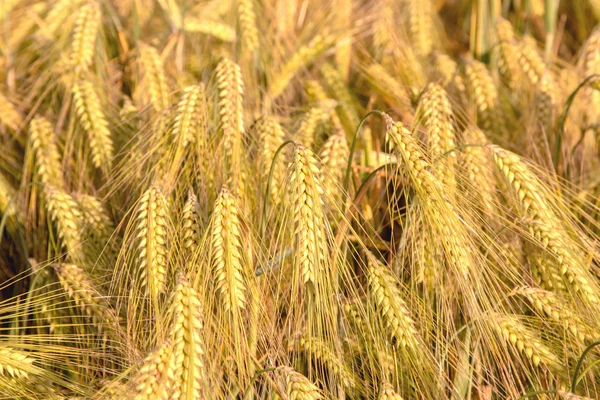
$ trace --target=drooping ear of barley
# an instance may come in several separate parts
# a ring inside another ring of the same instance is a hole
[[[182,214],[181,228],[182,234],[182,246],[192,254],[196,251],[200,240],[201,231],[199,210],[200,208],[197,197],[191,188],[188,192],[188,197],[183,209]]]
[[[420,56],[425,57],[431,53],[433,46],[433,36],[434,32],[433,27],[433,2],[430,0],[408,0],[408,20],[410,36],[416,53]]]
[[[145,87],[145,91],[150,99],[150,103],[156,111],[160,112],[168,107],[170,103],[170,95],[164,70],[162,61],[159,53],[155,48],[139,42],[139,66],[143,71],[143,79],[142,83]],[[140,104],[147,104],[147,102],[142,100]],[[140,92],[139,96],[144,96]]]
[[[222,133],[222,140],[225,159],[223,163],[225,168],[224,175],[225,182],[232,186],[234,193],[238,193],[240,183],[240,177],[242,165],[242,158],[244,149],[242,140],[244,135],[243,104],[244,85],[241,73],[240,67],[231,60],[227,58],[222,58],[215,70],[218,93],[218,104],[219,120]]]
[[[597,296],[598,290],[587,270],[584,266],[584,258],[578,245],[571,237],[561,220],[540,191],[542,187],[535,176],[516,154],[512,153],[497,146],[490,146],[495,161],[506,181],[512,188],[522,215],[524,223],[540,248],[548,252],[554,259],[554,263],[547,266],[564,277],[565,282],[589,302],[597,305],[599,301]]]
[[[211,36],[224,42],[232,42],[236,40],[236,32],[234,28],[228,25],[210,19],[206,19],[190,17],[186,17],[184,21],[185,32],[198,33]]]
[[[184,277],[180,274],[171,305],[171,312],[173,316],[172,326],[168,336],[171,344],[172,354],[170,358],[168,369],[169,386],[173,391],[171,398],[190,399],[208,398],[206,375],[204,358],[203,341],[202,305],[196,292]]]
[[[79,261],[83,258],[81,246],[82,242],[80,233],[82,216],[76,201],[67,193],[57,188],[50,186],[46,186],[44,192],[47,206],[51,219],[56,225],[59,238],[66,249],[70,258]]]
[[[513,347],[514,351],[523,355],[529,360],[534,367],[538,367],[542,366],[548,368],[553,372],[557,373],[561,373],[563,368],[563,364],[557,356],[550,349],[535,332],[526,327],[516,316],[509,314],[495,314],[486,319],[486,323],[489,323],[502,340],[507,344]]]
[[[417,112],[417,117],[426,129],[428,136],[428,142],[430,154],[435,163],[434,166],[440,174],[442,183],[446,186],[447,190],[452,191],[456,191],[456,183],[455,172],[457,155],[453,150],[450,154],[445,154],[456,147],[456,131],[454,125],[454,117],[447,94],[443,88],[435,83],[430,83],[421,98]],[[440,159],[443,155],[444,159]]]
[[[520,81],[519,50],[516,37],[510,22],[502,18],[498,18],[495,25],[495,34],[496,44],[493,48],[493,54],[494,54],[500,75],[504,82],[512,89],[518,89],[518,84]]]
[[[171,388],[169,388],[168,381],[174,371],[170,369],[172,364],[171,360],[177,356],[174,353],[171,341],[168,339],[153,352],[145,358],[140,368],[131,379],[134,386],[134,392],[133,396],[134,400],[143,400],[147,399],[158,400],[165,400],[171,398]]]
[[[277,373],[281,378],[286,395],[291,399],[306,400],[316,400],[324,398],[317,386],[306,377],[293,369],[292,367],[277,367]]]
[[[78,71],[84,71],[88,69],[93,62],[96,41],[102,20],[102,16],[99,4],[95,0],[91,0],[86,4],[79,8],[73,35],[71,55],[71,62],[74,68]]]
[[[138,241],[138,262],[137,266],[140,282],[140,288],[145,289],[145,293],[153,302],[157,302],[159,295],[165,291],[168,265],[167,250],[169,225],[168,218],[168,204],[161,190],[156,186],[152,186],[144,193],[140,199],[136,217],[136,237]]]
[[[3,125],[15,132],[22,126],[23,120],[21,116],[13,104],[6,98],[4,94],[0,93],[0,125]]]
[[[328,121],[335,106],[335,101],[329,99],[320,103],[309,109],[302,119],[297,131],[296,136],[298,141],[307,148],[312,150],[314,147],[316,136],[318,126]]]
[[[362,113],[362,108],[348,88],[339,72],[331,64],[322,64],[320,71],[324,84],[330,97],[338,102],[336,110],[343,126],[347,136],[353,135],[355,130],[358,125],[359,121],[358,115]]]
[[[402,400],[402,398],[399,394],[395,392],[393,386],[388,382],[384,382],[382,385],[380,393],[378,397],[378,400]]]
[[[275,99],[279,97],[288,86],[290,82],[302,67],[309,65],[319,55],[332,45],[333,41],[333,37],[328,36],[316,35],[310,43],[299,48],[281,68],[279,72],[273,75],[269,81],[269,87],[268,94],[271,99]]]
[[[547,69],[546,65],[534,39],[529,36],[524,36],[519,45],[518,56],[519,64],[521,69],[531,86],[531,87],[535,88],[544,72]]]
[[[252,53],[259,48],[259,36],[257,26],[256,15],[254,9],[254,0],[237,0],[238,13],[240,26],[241,30],[240,35],[244,49],[249,53]]]
[[[327,200],[333,201],[333,204],[328,204],[334,208],[341,205],[338,201],[341,197],[341,189],[343,185],[343,181],[346,170],[348,157],[350,152],[347,140],[343,131],[339,131],[331,135],[323,145],[319,154],[321,161],[323,176],[323,183]]]
[[[104,296],[100,294],[86,272],[79,265],[62,263],[55,265],[54,268],[62,286],[75,303],[85,314],[91,318],[100,331],[117,329],[119,322],[117,316],[106,301]]]
[[[374,63],[365,68],[365,77],[373,89],[387,101],[394,106],[400,108],[409,106],[411,102],[407,92],[400,82],[393,77],[381,64]]]
[[[64,188],[64,183],[61,171],[60,154],[56,145],[55,137],[52,126],[44,117],[36,116],[30,123],[29,131],[31,143],[36,157],[37,171],[41,181],[46,185],[50,185],[58,189]]]
[[[436,71],[443,79],[442,83],[447,90],[452,87],[459,93],[466,93],[466,86],[463,78],[459,70],[458,65],[450,56],[441,52],[437,51],[432,53]]]
[[[72,90],[75,108],[78,117],[90,140],[90,146],[92,153],[92,161],[96,168],[103,168],[110,169],[114,156],[113,143],[107,120],[104,114],[100,99],[92,83],[88,81],[79,81],[73,85]]]
[[[551,149],[554,144],[554,134],[555,120],[557,112],[557,105],[558,101],[557,97],[558,89],[550,71],[546,70],[542,75],[535,91],[534,101],[535,105],[535,115],[538,121],[537,126],[538,130],[536,139],[544,143],[546,140]]]
[[[174,140],[184,148],[190,143],[194,143],[197,139],[203,142],[207,140],[207,134],[205,126],[207,117],[205,93],[203,85],[195,85],[184,88],[184,93],[177,106],[172,133],[176,139]]]
[[[469,60],[465,67],[465,72],[470,96],[475,105],[477,112],[477,125],[485,131],[493,131],[503,126],[500,122],[501,111],[500,107],[498,91],[495,85],[492,77],[484,64],[477,60]]]

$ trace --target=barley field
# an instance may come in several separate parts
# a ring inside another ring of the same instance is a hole
[[[102,400],[234,399],[253,400],[378,399],[385,400],[599,399],[600,387],[600,0],[0,0],[0,399]]]

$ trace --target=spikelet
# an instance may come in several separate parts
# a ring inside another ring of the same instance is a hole
[[[224,163],[227,175],[227,179],[232,181],[234,193],[238,193],[239,178],[242,156],[243,147],[242,140],[244,133],[243,110],[243,101],[244,87],[240,67],[228,58],[223,58],[218,64],[215,71],[219,98],[218,105],[220,126],[222,130],[223,144],[226,159]]]
[[[205,372],[203,342],[202,306],[197,293],[182,275],[180,274],[173,298],[171,308],[174,318],[169,335],[172,347],[172,355],[170,359],[168,376],[173,393],[169,398],[176,399],[200,399],[205,398]]]
[[[316,285],[323,273],[324,263],[328,253],[324,226],[323,201],[322,197],[324,192],[318,164],[313,153],[301,145],[297,145],[295,149],[290,174],[291,195],[294,202],[294,223],[297,240],[296,253],[297,267],[303,284]]]
[[[63,288],[74,301],[77,306],[88,316],[93,320],[101,331],[105,326],[110,329],[114,328],[119,324],[116,316],[111,310],[109,305],[105,302],[104,298],[96,289],[89,276],[80,266],[73,264],[67,264],[63,263],[54,266],[56,273]]]
[[[44,191],[48,210],[52,220],[56,224],[58,235],[68,252],[70,257],[77,260],[81,258],[81,250],[80,246],[81,242],[80,229],[82,216],[76,201],[69,194],[51,186],[46,186]]]
[[[422,97],[417,111],[417,115],[427,130],[429,148],[432,159],[436,162],[435,166],[437,170],[441,172],[441,180],[450,191],[454,191],[456,184],[455,174],[456,152],[445,153],[456,148],[456,135],[454,125],[454,118],[449,100],[447,94],[443,88],[435,83],[431,83],[427,87]],[[437,159],[445,155],[443,160]]]
[[[200,221],[198,200],[192,189],[189,189],[188,194],[188,198],[184,206],[181,226],[183,247],[193,254],[197,249],[200,239]]]
[[[73,85],[72,91],[74,98],[75,109],[79,118],[79,120],[89,137],[92,154],[92,160],[96,168],[101,168],[105,166],[110,169],[114,153],[110,130],[108,128],[108,123],[101,106],[100,99],[92,83],[88,81],[79,81]]]
[[[433,4],[431,0],[408,0],[409,22],[409,29],[412,43],[414,47],[416,54],[423,57],[429,55],[433,47],[433,11]]]
[[[310,43],[298,49],[286,63],[282,66],[281,70],[270,79],[268,93],[271,99],[275,99],[280,96],[300,69],[311,64],[313,60],[323,52],[333,43],[333,37],[325,37],[318,35],[312,39]]]
[[[255,15],[253,0],[237,0],[238,4],[238,9],[239,21],[241,29],[241,33],[240,36],[242,40],[242,45],[247,52],[251,53],[258,49],[259,45],[259,38],[256,20],[256,13]]]
[[[558,372],[562,371],[562,364],[559,359],[542,341],[536,334],[521,323],[516,316],[509,314],[494,314],[485,319],[506,343],[512,345],[520,353],[527,357],[535,368],[541,365],[548,367],[551,371]]]
[[[166,78],[163,67],[162,61],[158,52],[156,49],[150,46],[140,43],[139,46],[139,61],[141,69],[144,71],[143,83],[147,88],[151,103],[155,110],[160,112],[168,107],[170,103],[169,98],[169,91]]]
[[[378,395],[378,400],[402,400],[401,396],[395,392],[393,387],[390,383],[386,382],[383,382],[381,390],[379,396]]]
[[[415,350],[419,347],[418,333],[416,331],[414,322],[410,316],[410,313],[402,297],[399,287],[399,283],[387,268],[376,259],[372,254],[368,254],[368,267],[367,278],[370,295],[373,301],[377,306],[389,335],[397,347]]]
[[[486,131],[490,131],[499,126],[500,122],[499,117],[500,108],[498,91],[490,74],[485,65],[479,61],[475,60],[470,60],[466,65],[465,71],[470,94],[471,98],[475,104],[477,112],[477,125]]]
[[[102,16],[99,4],[95,1],[90,1],[79,9],[73,35],[71,55],[70,60],[74,68],[78,71],[83,71],[88,69],[91,65],[93,61],[95,49],[95,45],[101,23]]]
[[[35,116],[30,124],[29,131],[31,143],[36,156],[37,172],[42,182],[46,185],[52,186],[58,189],[62,189],[64,185],[61,170],[60,155],[54,137],[53,129],[50,123],[43,117]]]
[[[223,309],[227,312],[237,313],[246,308],[248,300],[248,289],[245,278],[244,263],[248,261],[248,257],[241,234],[239,211],[236,200],[226,187],[223,187],[215,203],[211,223],[211,268],[214,281],[214,289],[221,300]]]
[[[230,26],[217,21],[215,21],[208,19],[199,19],[191,17],[186,17],[184,21],[185,31],[188,32],[197,33],[211,36],[223,42],[232,42],[236,40],[236,33],[234,28]]]
[[[277,367],[277,371],[281,377],[286,394],[290,400],[294,399],[297,400],[315,400],[322,399],[323,397],[317,386],[306,377],[293,369],[292,367],[282,367]]]
[[[199,138],[202,142],[206,141],[205,123],[206,115],[206,107],[204,89],[203,85],[193,85],[185,88],[183,96],[178,104],[172,133],[176,139],[175,139],[184,149],[189,143],[193,143]]]
[[[141,367],[131,379],[135,386],[133,396],[134,400],[165,400],[169,399],[168,377],[175,371],[170,370],[171,361],[174,357],[171,341],[167,340],[154,351],[145,358]]]
[[[160,293],[164,292],[166,283],[167,267],[168,218],[168,207],[167,202],[161,190],[157,186],[152,186],[144,193],[140,199],[136,218],[137,222],[136,235],[139,241],[138,248],[138,267],[141,283],[141,287],[147,287],[147,294],[152,299],[157,299]]]
[[[13,131],[16,131],[22,126],[23,122],[22,118],[14,106],[4,95],[5,94],[0,93],[0,125],[6,126]]]
[[[541,248],[546,250],[555,257],[557,272],[564,276],[567,281],[590,302],[596,304],[598,303],[597,290],[589,274],[583,267],[583,259],[561,221],[551,208],[543,196],[539,192],[540,186],[535,176],[521,160],[519,156],[497,146],[491,146],[496,164],[513,190],[519,205],[521,214],[526,217],[523,221]]]

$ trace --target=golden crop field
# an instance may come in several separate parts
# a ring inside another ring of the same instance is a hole
[[[0,0],[0,399],[190,400],[194,399],[291,400],[420,399],[447,400],[599,399],[600,391],[600,0]]]

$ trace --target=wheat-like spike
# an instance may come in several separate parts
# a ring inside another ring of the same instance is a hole
[[[525,36],[520,43],[518,50],[518,58],[520,67],[524,74],[527,78],[532,87],[536,86],[547,67],[538,49],[535,39],[529,36]]]
[[[461,162],[462,166],[461,171],[463,171],[465,176],[465,181],[469,183],[469,196],[472,192],[470,188],[478,188],[473,194],[479,203],[485,215],[492,215],[494,208],[494,201],[496,188],[494,184],[493,163],[488,151],[483,147],[488,145],[489,141],[483,132],[477,128],[469,129],[463,133],[463,137],[466,144],[472,144],[476,146],[465,146],[462,151]]]
[[[81,71],[89,68],[93,61],[95,50],[95,45],[102,20],[102,16],[99,4],[95,1],[90,1],[79,9],[73,34],[72,47],[70,61],[75,69]]]
[[[320,72],[326,88],[331,98],[337,101],[337,109],[339,117],[346,131],[347,135],[353,134],[359,122],[358,114],[362,112],[362,108],[350,91],[345,83],[343,78],[338,70],[330,64],[326,63],[320,67]]]
[[[193,254],[197,248],[200,240],[200,227],[199,204],[196,195],[191,188],[188,192],[188,198],[183,209],[183,215],[181,224],[183,247]]]
[[[498,91],[495,85],[492,77],[484,64],[477,60],[470,60],[466,65],[465,71],[467,79],[467,83],[471,97],[475,104],[477,111],[478,124],[484,131],[489,131],[498,126],[502,126],[499,118],[500,107]]]
[[[23,125],[23,120],[21,116],[14,106],[4,95],[5,94],[0,93],[0,124],[5,126],[9,128],[14,131],[16,131]]]
[[[29,131],[32,147],[35,153],[37,165],[37,171],[41,181],[45,184],[61,189],[65,186],[62,178],[60,156],[55,140],[55,136],[51,124],[43,117],[35,116],[30,124]]]
[[[530,360],[534,367],[543,365],[556,372],[562,371],[562,364],[558,357],[542,342],[541,338],[528,328],[523,325],[516,316],[509,314],[495,314],[486,319],[494,329],[505,341],[513,346],[518,352],[523,354]]]
[[[582,52],[578,62],[582,77],[584,77],[600,72],[600,26],[597,26],[592,32],[586,41]]]
[[[251,53],[258,49],[259,45],[259,37],[256,19],[256,13],[255,15],[253,0],[238,0],[238,12],[241,31],[240,36],[242,40],[242,45],[247,52]]]
[[[286,395],[288,396],[290,400],[316,400],[324,398],[317,386],[306,377],[293,369],[292,367],[287,367],[283,366],[277,368],[277,371],[281,377],[285,390]]]
[[[373,63],[365,69],[365,77],[373,89],[387,101],[398,107],[403,107],[411,104],[407,91],[402,86],[394,77],[389,74],[383,66],[377,63]]]
[[[384,56],[387,50],[391,47],[392,39],[391,33],[395,26],[395,19],[394,6],[395,2],[392,0],[380,0],[375,8],[376,12],[376,17],[373,21],[372,27],[373,33],[373,44],[379,56]]]
[[[24,352],[20,351],[4,346],[0,346],[0,375],[11,378],[22,380],[32,379],[32,374],[39,373],[38,368],[33,365],[35,360]]]
[[[137,223],[136,231],[139,242],[138,247],[138,266],[142,287],[148,286],[148,293],[152,299],[156,299],[165,290],[167,270],[168,217],[168,207],[167,202],[161,190],[157,186],[152,186],[143,194],[139,202],[136,219]]]
[[[48,31],[54,34],[62,27],[66,19],[71,15],[80,7],[80,5],[88,0],[58,0],[53,2],[52,6],[44,19],[44,21],[47,27]]]
[[[105,302],[104,298],[95,287],[87,273],[79,265],[62,263],[55,265],[54,268],[61,284],[64,289],[82,311],[89,316],[100,329],[104,327],[114,328],[119,323],[115,314],[110,310],[110,306]]]
[[[171,360],[176,357],[173,350],[171,341],[168,339],[163,343],[153,352],[148,355],[144,360],[141,367],[131,379],[135,386],[134,393],[134,400],[166,400],[172,398],[169,397],[170,391],[168,385],[169,376],[175,372],[170,369],[171,365]]]
[[[331,135],[323,145],[319,154],[323,171],[323,183],[326,193],[326,198],[331,199],[335,199],[340,190],[345,174],[350,151],[346,137],[343,132],[338,132]]]
[[[311,64],[313,60],[333,44],[333,37],[325,37],[318,35],[312,39],[310,43],[304,46],[300,47],[282,67],[280,71],[269,79],[269,86],[268,93],[271,99],[275,99],[280,96],[300,69]]]
[[[301,145],[296,145],[290,174],[291,195],[294,202],[294,221],[297,244],[296,249],[298,268],[303,283],[315,285],[323,272],[324,260],[328,253],[324,225],[323,200],[324,191],[321,179],[319,166],[313,153]]]
[[[229,177],[234,180],[234,193],[238,190],[238,177],[232,175],[237,175],[241,167],[242,147],[242,140],[244,132],[243,109],[243,102],[244,86],[240,66],[227,58],[223,58],[218,64],[215,71],[219,98],[218,104],[220,125],[223,133],[223,144],[226,158],[225,163]]]
[[[87,222],[93,230],[93,234],[102,240],[102,243],[106,243],[109,240],[110,236],[114,229],[113,223],[104,206],[99,199],[94,196],[83,194],[78,194],[76,197],[82,216],[83,220]]]
[[[173,354],[170,360],[169,373],[170,386],[175,391],[169,399],[183,399],[188,400],[205,398],[205,372],[203,342],[202,306],[197,293],[190,285],[184,277],[180,275],[178,281],[171,306],[174,317],[169,335],[172,345]]]
[[[395,392],[394,387],[388,382],[384,382],[381,389],[380,393],[378,397],[378,400],[402,400],[402,398],[399,394]]]
[[[244,264],[248,259],[241,233],[241,225],[238,206],[236,200],[226,187],[223,187],[215,203],[211,224],[211,267],[216,291],[221,299],[224,310],[235,314],[247,306],[247,295],[248,289],[245,279]]]
[[[329,98],[324,88],[319,81],[310,79],[305,81],[305,86],[307,98],[309,103],[318,103],[326,100]]]
[[[329,99],[309,109],[301,120],[300,125],[296,134],[297,140],[307,148],[312,150],[318,126],[328,121],[335,106],[335,101]]]
[[[408,129],[401,123],[394,121],[385,113],[384,117],[387,126],[386,139],[387,144],[399,157],[406,166],[407,171],[416,190],[423,203],[434,222],[433,225],[442,241],[444,250],[450,264],[463,275],[467,274],[473,263],[466,251],[467,244],[463,242],[466,236],[461,225],[457,220],[452,206],[442,195],[440,191],[441,184],[431,172],[432,167],[423,154],[416,140]]]
[[[597,291],[588,273],[582,265],[582,256],[578,254],[577,246],[573,242],[557,215],[551,209],[542,195],[538,192],[539,186],[534,175],[521,160],[519,156],[497,146],[491,146],[497,166],[504,176],[507,182],[513,189],[522,213],[526,218],[524,222],[541,247],[547,250],[555,257],[559,273],[564,276],[576,291],[581,291],[587,300],[593,303],[598,304]]]
[[[410,34],[415,51],[420,56],[427,56],[431,51],[433,47],[433,5],[431,0],[408,0],[409,26]]]
[[[493,50],[498,66],[498,70],[503,81],[512,89],[516,89],[520,80],[519,50],[513,28],[509,21],[499,17],[495,25],[496,45]]]
[[[532,288],[523,288],[518,292],[526,297],[537,310],[542,313],[555,322],[563,326],[577,338],[583,341],[591,342],[598,336],[592,327],[588,326],[581,319],[576,312],[570,309],[568,302],[559,295],[542,289]]]
[[[259,162],[258,169],[260,172],[261,182],[264,182],[263,193],[265,189],[272,162],[276,163],[274,168],[270,186],[269,201],[275,206],[281,202],[280,189],[285,176],[285,163],[281,155],[274,161],[275,154],[280,145],[284,142],[285,137],[285,133],[278,121],[273,117],[261,117],[255,124],[253,130],[257,133],[258,139],[258,156]]]
[[[556,84],[549,70],[542,75],[535,92],[534,102],[537,120],[542,134],[550,140],[554,137],[553,131],[557,105],[558,101],[557,97],[558,89]],[[550,141],[550,146],[553,144]]]
[[[439,85],[435,83],[430,83],[422,96],[417,112],[417,116],[421,118],[421,122],[427,130],[430,155],[434,161],[444,155],[444,159],[437,161],[436,168],[441,169],[441,178],[443,183],[451,190],[455,190],[456,182],[455,176],[456,152],[445,153],[456,148],[456,134],[454,126],[454,117],[450,103],[446,91]]]
[[[440,74],[443,80],[443,84],[447,89],[449,85],[453,85],[460,93],[466,93],[466,85],[459,71],[458,64],[447,54],[440,52],[433,52],[433,58],[436,71]]]
[[[167,108],[170,104],[169,97],[169,91],[161,57],[156,49],[150,46],[140,43],[139,48],[140,57],[139,61],[144,73],[144,81],[147,86],[151,102],[156,111],[161,111]]]
[[[59,237],[62,241],[68,252],[70,257],[77,259],[81,256],[80,246],[81,242],[80,231],[82,216],[77,203],[72,196],[60,189],[49,186],[45,186],[45,194],[48,210],[52,220],[56,225]]]
[[[236,40],[236,33],[234,28],[223,23],[209,19],[200,19],[192,17],[186,17],[184,21],[185,31],[187,32],[204,34],[215,38],[224,42],[232,42]]]
[[[323,364],[331,372],[339,379],[341,384],[346,388],[357,388],[359,383],[359,379],[337,355],[335,350],[327,343],[318,337],[310,337],[306,336],[298,339],[297,345],[299,350],[306,352],[307,358],[316,360]]]
[[[75,109],[79,118],[81,124],[89,136],[92,153],[92,160],[96,168],[101,168],[106,166],[110,169],[112,162],[114,150],[111,133],[108,127],[108,123],[103,111],[99,96],[91,82],[87,81],[79,81],[73,85],[72,91],[74,98]]]
[[[367,277],[368,285],[372,299],[377,306],[389,335],[397,346],[414,350],[418,349],[419,343],[419,337],[412,318],[406,304],[403,300],[399,287],[399,283],[389,270],[375,258],[372,254],[368,254],[368,266]]]
[[[175,137],[177,142],[184,148],[190,143],[194,143],[199,138],[204,138],[206,131],[204,133],[206,113],[206,102],[204,89],[203,85],[195,85],[184,88],[184,93],[180,101],[177,106],[177,110],[175,116],[175,120],[172,133]]]

